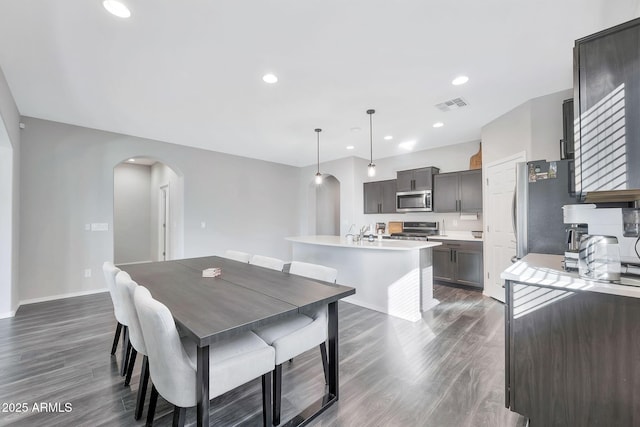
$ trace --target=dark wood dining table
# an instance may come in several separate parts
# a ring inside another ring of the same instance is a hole
[[[306,425],[339,399],[338,317],[337,300],[356,293],[354,288],[319,281],[215,256],[206,257],[156,262],[117,265],[121,269],[129,273],[133,280],[149,289],[153,297],[167,306],[172,313],[180,334],[193,341],[197,346],[197,377],[196,386],[198,426],[209,426],[209,347],[219,341],[259,327],[279,319],[305,312],[319,306],[328,305],[328,361],[329,379],[327,388],[322,396],[283,425],[287,427]],[[221,267],[222,275],[216,278],[202,277],[202,270],[212,267]]]

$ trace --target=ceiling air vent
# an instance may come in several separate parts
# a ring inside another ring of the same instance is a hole
[[[467,101],[460,97],[459,98],[455,98],[435,105],[440,110],[444,112],[452,111],[453,110],[464,107],[468,105]]]

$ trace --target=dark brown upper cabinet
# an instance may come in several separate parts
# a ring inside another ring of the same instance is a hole
[[[439,169],[435,167],[426,167],[424,168],[414,169],[397,172],[396,188],[397,192],[415,191],[432,190],[433,186],[433,175],[438,174]]]
[[[640,188],[640,139],[640,52],[640,19],[636,19],[575,41],[574,51],[574,114],[575,136],[574,140],[575,156],[576,191],[583,197],[587,192],[632,189]]]
[[[439,174],[434,176],[433,203],[433,211],[441,213],[450,212],[458,212],[469,213],[482,212],[482,173],[481,169]]]

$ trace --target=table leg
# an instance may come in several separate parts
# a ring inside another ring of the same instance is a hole
[[[209,427],[209,353],[209,345],[204,346],[198,346],[197,351],[197,362],[196,385],[197,411],[197,427]]]
[[[339,394],[339,366],[338,343],[338,302],[336,301],[328,304],[328,354],[329,376],[328,381],[329,393],[335,396],[337,401]]]

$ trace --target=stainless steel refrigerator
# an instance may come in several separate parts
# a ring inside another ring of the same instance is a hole
[[[574,191],[574,175],[573,160],[567,160],[549,161],[541,160],[528,162],[518,163],[516,170],[516,189],[514,205],[514,225],[517,242],[517,258],[519,259],[530,253],[538,253],[563,255],[566,247],[566,237],[562,206],[577,203]]]

